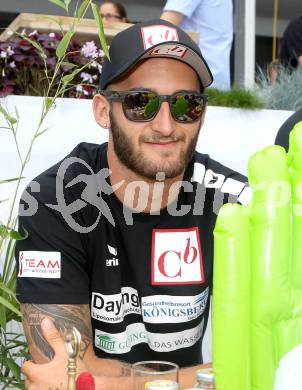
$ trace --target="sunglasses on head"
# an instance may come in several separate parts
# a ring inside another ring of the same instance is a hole
[[[100,93],[107,97],[109,100],[120,99],[122,103],[123,112],[127,119],[136,122],[144,122],[153,120],[159,111],[162,102],[168,102],[169,104],[171,114],[175,121],[183,123],[191,123],[199,120],[203,113],[208,99],[207,95],[195,92],[182,91],[169,95],[159,95],[155,92],[148,90],[113,91],[111,90],[101,90]]]

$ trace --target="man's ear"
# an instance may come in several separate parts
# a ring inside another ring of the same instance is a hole
[[[102,95],[98,94],[96,94],[93,98],[93,111],[96,122],[102,127],[105,128],[110,128],[110,119],[109,115],[110,109],[110,104],[106,97]]]

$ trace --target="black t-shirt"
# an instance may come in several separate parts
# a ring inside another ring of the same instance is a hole
[[[213,230],[217,213],[222,204],[228,200],[244,202],[248,194],[245,177],[196,152],[185,173],[183,186],[176,201],[153,215],[134,211],[123,206],[114,193],[110,185],[107,158],[107,144],[99,145],[81,143],[66,158],[37,177],[24,193],[21,202],[24,215],[19,217],[19,228],[25,227],[30,237],[17,243],[16,252],[18,274],[17,283],[17,297],[23,303],[56,304],[90,304],[95,353],[99,356],[119,359],[130,362],[145,360],[163,360],[177,362],[181,367],[201,363],[201,342],[207,324],[212,277],[213,249]]]
[[[282,65],[288,66],[295,69],[298,65],[298,60],[297,62],[298,57],[302,55],[302,16],[300,16],[292,20],[291,20],[285,31],[283,35],[279,58]]]

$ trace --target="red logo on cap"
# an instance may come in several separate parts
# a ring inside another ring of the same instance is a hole
[[[169,41],[174,41],[178,42],[179,40],[178,34],[176,29],[172,27],[161,25],[152,25],[154,26],[142,27],[141,30],[144,48],[145,50],[149,48],[162,42]]]

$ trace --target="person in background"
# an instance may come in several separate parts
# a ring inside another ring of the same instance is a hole
[[[233,35],[233,9],[232,0],[167,0],[164,10],[160,18],[179,25],[185,30],[198,32],[200,36],[199,46],[207,61],[214,77],[213,87],[220,89],[230,89],[230,53],[232,45]]]
[[[121,4],[117,2],[113,1],[104,1],[100,6],[100,12],[101,16],[104,21],[111,21],[122,22],[126,23],[129,22],[127,16],[126,10],[124,6]]]
[[[302,16],[297,17],[291,20],[286,28],[282,38],[281,50],[280,51],[279,60],[280,64],[286,67],[292,69],[296,69],[300,65],[302,65]]]

